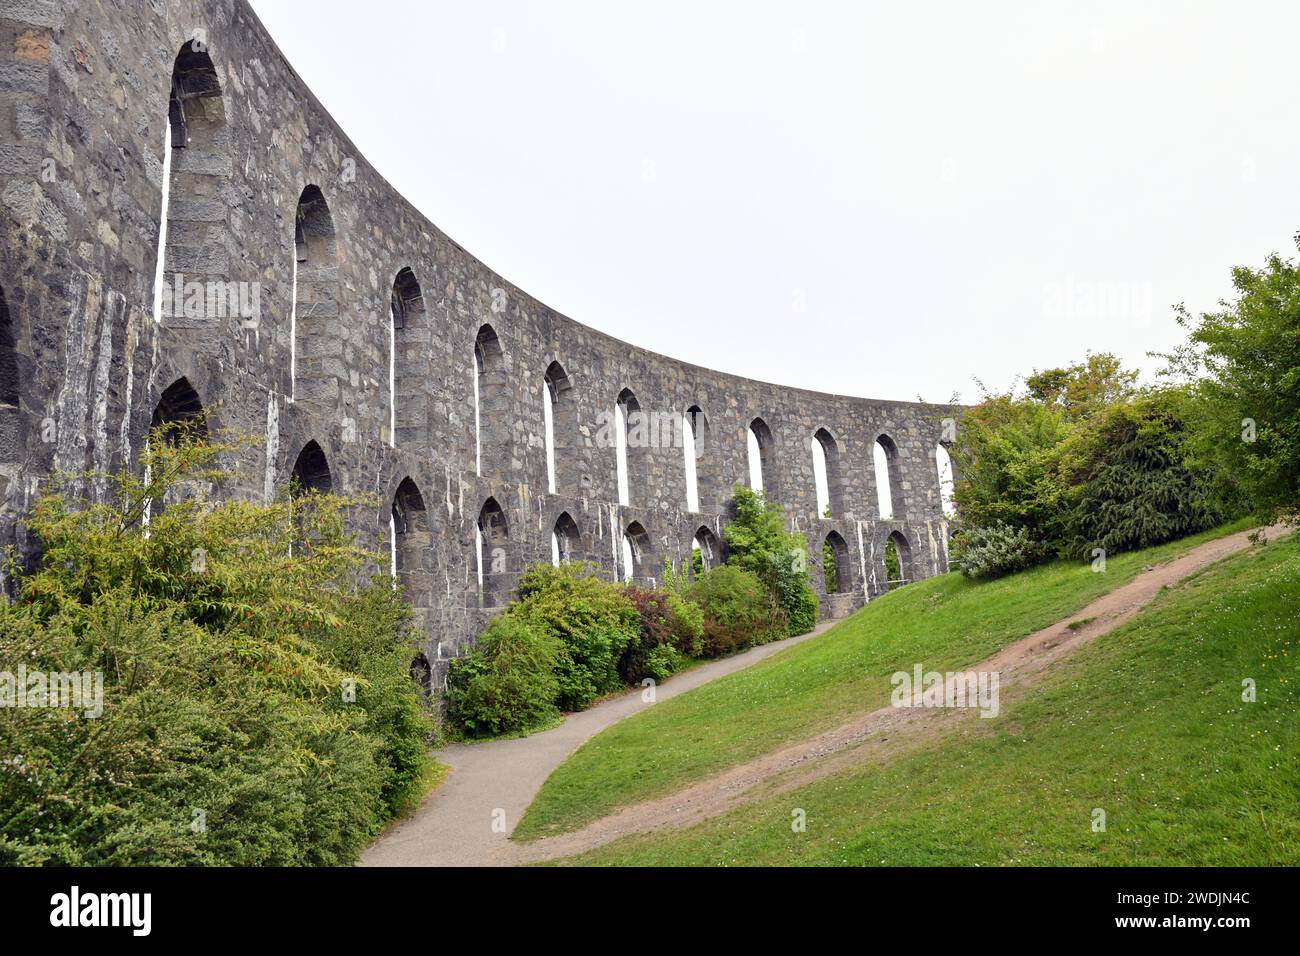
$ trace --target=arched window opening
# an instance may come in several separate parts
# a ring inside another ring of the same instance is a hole
[[[212,145],[212,138],[225,121],[223,105],[220,101],[221,87],[213,62],[205,47],[192,40],[182,45],[173,66],[169,104],[169,122],[173,147],[177,149]]]
[[[626,506],[631,503],[630,488],[632,484],[633,461],[639,462],[646,449],[640,446],[645,443],[645,425],[639,402],[629,389],[624,389],[619,395],[615,410],[615,437],[618,504]]]
[[[847,544],[838,532],[832,531],[823,540],[823,574],[826,594],[843,593],[851,588],[851,568]]]
[[[937,443],[936,448],[936,460],[941,508],[945,517],[953,517],[956,513],[954,490],[955,486],[953,468],[951,457],[947,447],[942,443]]]
[[[747,433],[747,439],[749,474],[749,484],[752,491],[765,493],[769,500],[772,496],[765,485],[773,480],[774,475],[770,462],[773,446],[772,432],[762,418],[756,418],[750,423]]]
[[[899,470],[898,451],[896,444],[887,434],[881,434],[876,440],[873,446],[873,456],[874,472],[877,489],[879,515],[881,519],[901,519],[904,513],[901,475]]]
[[[175,449],[184,441],[206,442],[209,437],[206,413],[199,397],[187,379],[183,377],[174,382],[163,391],[151,417],[149,440],[160,440]],[[162,499],[145,498],[141,520],[142,526],[148,529],[154,515],[160,512],[169,502],[194,493],[202,483],[185,480],[177,482],[167,489]],[[146,486],[152,482],[153,474],[152,465],[146,460],[143,476]]]
[[[890,590],[906,585],[912,580],[911,549],[907,540],[900,532],[896,531],[891,533],[886,542],[884,558],[886,589]]]
[[[475,341],[474,366],[476,472],[480,475],[486,474],[498,476],[505,475],[509,470],[511,451],[511,425],[509,415],[509,391],[503,350],[498,335],[491,325],[484,324],[480,329]]]
[[[390,517],[392,569],[393,575],[401,581],[408,599],[421,607],[430,603],[424,593],[428,590],[426,559],[430,544],[426,507],[418,487],[410,477],[406,477],[399,485],[392,501]]]
[[[568,512],[564,512],[557,519],[552,531],[552,562],[556,567],[577,560],[580,538],[577,524]]]
[[[478,557],[479,602],[481,607],[500,607],[508,597],[512,584],[508,560],[509,533],[505,513],[496,500],[490,496],[481,508],[476,529]]]
[[[186,377],[182,377],[171,384],[162,394],[153,412],[150,427],[151,433],[159,435],[170,445],[176,447],[184,436],[202,441],[209,437],[205,411],[202,402]]]
[[[332,477],[325,454],[316,441],[312,440],[306,443],[297,458],[291,474],[291,494],[295,497],[310,493],[329,494],[332,490]]]
[[[692,541],[692,550],[691,573],[692,577],[721,565],[721,551],[718,539],[711,529],[702,525],[696,532]]]
[[[317,185],[307,185],[301,193],[295,215],[295,253],[294,294],[291,318],[292,343],[291,364],[294,401],[334,405],[341,396],[338,371],[342,367],[343,345],[338,284],[337,247],[334,223],[327,201]]]
[[[813,436],[813,479],[816,486],[816,515],[820,518],[844,518],[844,513],[840,501],[840,445],[828,430],[820,427]]]
[[[697,468],[696,427],[696,416],[697,408],[684,413],[682,417],[682,441],[684,460],[684,470],[686,490],[686,510],[691,513],[698,513],[700,509]]]
[[[177,290],[192,282],[221,282],[221,292],[226,293],[231,249],[227,247],[225,181],[233,174],[233,165],[223,133],[226,122],[221,86],[214,64],[204,45],[191,40],[182,45],[173,65],[164,146],[158,252],[155,270],[154,320],[179,328],[204,326],[226,318],[247,319],[252,303],[242,298],[232,304],[225,295],[209,303],[206,291],[200,300]]]
[[[410,669],[410,673],[413,680],[418,685],[425,696],[430,696],[432,693],[433,671],[425,653],[419,653],[412,662]]]
[[[21,405],[18,356],[16,344],[16,332],[5,297],[3,288],[0,288],[0,464],[12,464],[21,460],[21,444],[22,440],[20,414]]]
[[[638,522],[632,522],[627,528],[623,536],[622,549],[623,558],[621,572],[621,579],[630,582],[646,578],[644,572],[648,565],[650,553],[650,539],[643,526]]]
[[[544,384],[543,393],[544,443],[548,493],[555,494],[557,487],[554,412],[554,393],[549,378]]]
[[[576,463],[572,456],[574,437],[578,428],[577,414],[571,390],[572,385],[567,374],[558,361],[553,361],[546,371],[543,386],[545,445],[548,491],[553,494],[562,489],[566,493],[574,493],[578,486]]]
[[[420,446],[427,443],[428,401],[428,370],[423,348],[427,343],[425,324],[425,306],[420,285],[410,267],[404,267],[396,274],[390,300],[391,321],[389,367],[389,443]]]

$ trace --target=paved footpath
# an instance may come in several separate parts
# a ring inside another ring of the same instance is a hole
[[[364,853],[361,866],[472,866],[513,864],[515,846],[507,838],[551,772],[584,742],[612,724],[647,707],[638,689],[567,717],[561,725],[528,737],[449,746],[434,755],[452,768],[446,780],[412,816],[394,826]],[[823,633],[836,622],[824,622],[807,634],[752,648],[740,654],[707,663],[673,677],[656,688],[657,703],[751,665],[789,647]],[[504,827],[493,828],[495,811],[504,811]]]

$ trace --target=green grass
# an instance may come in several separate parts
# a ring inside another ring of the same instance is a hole
[[[1174,556],[1204,540],[1248,527],[1244,522],[1155,548],[1109,558],[1105,573],[1093,573],[1087,563],[1058,562],[994,582],[974,583],[954,574],[918,582],[883,596],[818,638],[781,652],[761,663],[664,702],[616,724],[587,742],[550,776],[515,831],[514,839],[528,840],[578,828],[623,806],[656,797],[889,703],[890,675],[920,662],[928,669],[947,670],[978,662],[1009,643],[1080,610],[1093,599],[1131,580],[1142,567]]]
[[[975,721],[972,732],[937,739],[930,749],[840,774],[734,811],[690,830],[623,840],[571,861],[594,864],[767,865],[1300,865],[1300,540],[1291,539],[1231,559],[1178,587],[1164,590],[1133,622],[1089,644],[1020,700],[1003,700],[1001,718]],[[790,826],[794,807],[806,811],[807,831],[796,835]],[[1256,702],[1242,701],[1245,677],[1256,681]],[[1106,832],[1093,832],[1095,808],[1106,811]]]

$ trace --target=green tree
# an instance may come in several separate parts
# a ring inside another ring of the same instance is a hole
[[[1062,473],[1064,443],[1072,427],[1058,403],[1007,393],[988,396],[964,414],[950,453],[959,476],[953,492],[961,527],[989,527],[1000,525],[1025,529],[1033,540],[1040,542],[1062,541],[1067,531],[1069,488]]]
[[[1178,389],[1149,390],[1130,401],[1105,408],[1073,437],[1076,464],[1077,503],[1073,510],[1075,532],[1072,552],[1086,557],[1094,547],[1113,553],[1147,547],[1210,528],[1224,517],[1213,502],[1213,473],[1192,462],[1188,450],[1190,428],[1181,413],[1185,398]]]
[[[1275,253],[1259,268],[1238,267],[1231,272],[1237,299],[1223,302],[1219,311],[1194,316],[1180,305],[1177,320],[1190,334],[1186,345],[1168,356],[1167,374],[1195,381],[1203,427],[1198,430],[1196,454],[1204,461],[1217,463],[1239,483],[1239,492],[1264,519],[1300,519],[1300,265]]]
[[[1197,458],[1194,423],[1198,418],[1195,397],[1187,388],[1139,389],[1135,373],[1123,369],[1114,355],[1099,352],[1067,367],[1037,371],[1026,379],[1025,391],[990,394],[964,414],[951,454],[960,477],[954,493],[959,519],[952,557],[955,566],[972,576],[985,577],[1020,569],[1054,555],[1086,554],[1094,546],[1116,551],[1145,546],[1203,529],[1229,513],[1222,471]],[[963,542],[962,535],[978,531]]]
[[[1046,406],[1059,407],[1068,419],[1087,417],[1100,408],[1126,401],[1136,393],[1137,372],[1123,369],[1120,359],[1112,353],[1089,353],[1083,362],[1075,363],[1064,369],[1058,368],[1035,372],[1025,379],[1026,387],[1031,399]]]

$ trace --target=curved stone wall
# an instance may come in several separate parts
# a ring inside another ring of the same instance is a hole
[[[946,533],[934,454],[951,407],[851,398],[752,381],[647,352],[570,320],[495,274],[426,220],[371,168],[292,70],[243,0],[6,1],[0,13],[0,294],[4,295],[0,351],[0,486],[8,538],[22,542],[21,514],[51,469],[112,469],[131,462],[166,391],[184,377],[215,423],[264,437],[234,494],[275,495],[303,457],[302,474],[327,472],[334,490],[377,494],[385,504],[358,529],[386,549],[391,501],[397,500],[400,573],[425,625],[431,662],[459,653],[526,563],[551,559],[551,529],[562,524],[566,552],[622,574],[624,531],[634,526],[638,576],[658,578],[665,561],[686,561],[701,527],[721,541],[734,483],[748,484],[747,429],[761,418],[765,487],[809,539],[814,582],[821,588],[821,541],[834,530],[845,581],[823,610],[840,615],[883,590],[885,541],[903,540],[909,578],[946,571]],[[619,505],[613,409],[624,394],[660,431],[658,444],[628,448],[628,505]],[[669,427],[690,409],[697,424],[698,510],[688,511],[684,451]],[[871,450],[881,434],[893,452],[894,517],[880,519]],[[818,432],[831,438],[828,466],[833,518],[818,517],[811,443]],[[166,204],[165,285],[181,292],[156,322],[154,288],[164,194]],[[553,389],[557,493],[548,493],[543,389]],[[479,596],[476,531],[485,515],[486,597]],[[209,297],[190,309],[193,287]]]

